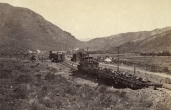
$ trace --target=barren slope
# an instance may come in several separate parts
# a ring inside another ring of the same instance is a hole
[[[154,52],[167,51],[171,51],[171,30],[167,30],[169,31],[165,31],[159,34],[152,36],[149,37],[143,40],[136,42],[129,42],[122,45],[120,45],[121,49],[121,51],[126,52]]]
[[[160,50],[164,48],[170,48],[166,46],[168,46],[170,41],[171,41],[169,35],[170,35],[171,27],[165,27],[167,28],[160,29],[156,29],[152,31],[144,31],[136,32],[122,33],[117,35],[113,35],[108,37],[98,38],[88,41],[87,44],[90,48],[95,49],[106,49],[115,50],[115,47],[120,46],[122,47],[122,49],[124,52],[129,51],[153,51],[155,46],[155,49]],[[163,45],[163,46],[161,49],[160,47]]]
[[[34,12],[28,9],[24,8],[14,7],[7,4],[4,4],[0,3],[0,41],[1,51],[4,50],[15,50],[13,51],[20,50],[29,50],[27,49],[34,50],[38,49],[43,50],[65,50],[69,49],[73,46],[78,46],[76,45],[82,43],[69,33],[64,31],[58,27],[47,21],[41,16]]]

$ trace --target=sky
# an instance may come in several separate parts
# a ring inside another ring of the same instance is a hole
[[[171,26],[171,0],[0,0],[0,2],[4,3],[8,3],[14,6],[25,7],[30,9],[43,16],[47,20],[51,22],[67,32],[69,32],[77,38],[81,40],[89,38],[103,37],[117,34],[121,33],[151,30],[158,28],[162,28],[166,27]]]

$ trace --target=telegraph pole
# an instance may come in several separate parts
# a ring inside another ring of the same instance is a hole
[[[134,78],[135,76],[136,70],[135,61],[134,64]]]
[[[118,49],[118,59],[117,64],[118,62],[117,67],[117,71],[119,71],[119,47],[117,47]]]
[[[73,47],[72,45],[71,56],[73,53]]]
[[[87,56],[89,56],[89,55],[88,51],[89,47],[87,47]]]

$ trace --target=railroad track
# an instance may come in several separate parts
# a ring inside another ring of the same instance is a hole
[[[77,70],[77,67],[68,62],[64,61],[64,62],[59,63],[62,64],[62,65],[70,68],[74,70]]]
[[[78,70],[77,67],[78,63],[72,62],[73,61],[64,60],[66,61],[59,63],[62,65],[66,67],[70,68],[74,70]],[[159,90],[161,90],[167,93],[171,96],[171,90],[167,88],[159,88]]]
[[[66,60],[63,62],[69,63],[69,64],[77,66],[78,64],[78,63],[67,60]]]

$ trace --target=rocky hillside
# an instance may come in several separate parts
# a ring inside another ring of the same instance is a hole
[[[98,38],[88,41],[87,44],[90,48],[95,49],[108,49],[113,50],[115,47],[120,46],[122,47],[122,50],[130,52],[128,51],[152,51],[157,49],[159,51],[165,48],[167,48],[169,49],[168,45],[170,45],[171,38],[170,34],[171,30],[171,27],[165,27],[167,28],[160,29],[156,29],[152,31],[144,31],[136,32],[122,33],[117,35],[113,35],[108,37]]]
[[[0,3],[0,45],[1,49],[0,51],[5,51],[11,50],[9,51],[30,50],[38,50],[36,49],[43,50],[67,50],[72,48],[72,46],[77,47],[77,45],[81,44],[82,43],[69,33],[64,31],[58,27],[47,21],[41,16],[34,12],[28,9],[24,8],[14,7],[7,4]]]
[[[151,32],[151,35],[146,38],[142,40],[127,42],[123,44],[120,45],[120,48],[122,52],[156,52],[167,51],[171,51],[171,27],[167,27],[169,28],[159,29],[157,29]],[[114,47],[112,47],[108,50],[115,50]]]

